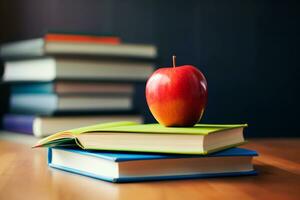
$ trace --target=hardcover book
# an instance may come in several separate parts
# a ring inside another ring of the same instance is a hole
[[[66,42],[75,43],[92,43],[109,44],[113,44],[118,45],[116,44],[121,44],[121,40],[119,37],[111,35],[99,35],[83,33],[77,33],[59,32],[50,32],[46,34],[43,39],[47,42],[63,42],[68,43]]]
[[[71,145],[79,147],[83,149],[92,150],[128,151],[143,152],[174,153],[177,154],[206,154],[239,145],[245,142],[243,135],[243,128],[248,125],[244,124],[228,125],[206,124],[198,124],[193,127],[167,127],[157,124],[139,124],[135,122],[116,122],[112,123],[107,123],[90,126],[64,131],[57,133],[39,141],[35,146],[36,147],[51,146],[49,147],[58,146]]]
[[[69,80],[114,81],[145,81],[153,72],[155,67],[152,62],[132,61],[125,60],[121,61],[110,59],[103,60],[93,59],[65,58],[46,57],[44,58],[6,61],[4,64],[4,69],[3,80],[8,82],[15,81],[13,82],[22,81],[42,81],[65,80]]]
[[[134,83],[114,83],[92,82],[70,81],[56,81],[54,82],[45,82],[27,83],[17,84],[11,85],[11,93],[14,94],[52,94],[54,93],[59,95],[76,94],[82,94],[115,95],[132,95],[134,92]]]
[[[19,58],[37,57],[53,55],[85,55],[100,56],[121,57],[142,58],[151,59],[156,58],[157,54],[157,50],[154,45],[144,44],[131,44],[121,43],[119,38],[115,37],[110,37],[92,36],[73,34],[56,34],[52,33],[45,36],[46,37],[14,42],[2,45],[0,49],[0,56],[6,59]]]
[[[124,95],[118,95],[120,96],[112,95],[109,96],[105,95],[68,95],[46,94],[12,94],[10,98],[10,103],[9,107],[11,113],[24,114],[49,115],[68,112],[72,113],[81,112],[81,113],[88,112],[115,111],[128,111],[133,110],[132,96]]]
[[[157,180],[187,179],[194,178],[201,178],[225,176],[255,175],[256,173],[251,162],[253,156],[258,156],[255,151],[239,148],[228,149],[220,152],[205,156],[177,155],[145,154],[114,153],[94,151],[86,151],[78,149],[58,148],[49,148],[48,153],[48,162],[50,167],[94,178],[112,182],[131,182]]]

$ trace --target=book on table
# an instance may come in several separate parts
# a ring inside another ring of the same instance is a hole
[[[256,173],[251,162],[252,158],[258,154],[254,151],[240,148],[233,148],[212,154],[203,156],[199,155],[183,155],[161,154],[156,154],[142,153],[144,154],[117,152],[90,151],[68,148],[49,148],[48,153],[48,163],[51,167],[70,172],[94,178],[112,182],[134,182],[139,181],[162,180],[183,179],[228,176],[255,175]]]
[[[88,150],[99,150],[122,151],[145,152],[171,153],[182,154],[206,154],[231,147],[237,146],[245,142],[243,135],[243,130],[246,124],[226,125],[198,124],[193,127],[165,127],[158,124],[139,124],[135,122],[114,122],[95,125],[60,132],[52,135],[39,141],[35,146],[36,147],[51,146],[63,146],[66,144],[80,147],[80,148]]]
[[[138,123],[142,123],[144,118],[140,115],[134,114],[120,114],[118,111],[118,114],[103,114],[99,113],[93,116],[89,115],[86,116],[82,115],[58,116],[41,116],[37,115],[15,114],[6,114],[3,116],[2,125],[4,130],[12,132],[16,132],[21,133],[33,135],[37,137],[41,137],[48,136],[56,132],[90,125],[98,123],[104,123],[116,121],[122,121],[127,120],[134,121]]]

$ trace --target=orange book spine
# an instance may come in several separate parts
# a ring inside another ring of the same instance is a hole
[[[69,42],[88,43],[95,43],[114,44],[119,44],[121,43],[121,39],[119,37],[109,36],[97,36],[79,35],[60,34],[48,34],[43,38],[47,41],[58,42]]]

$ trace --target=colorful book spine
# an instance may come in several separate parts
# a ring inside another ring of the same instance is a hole
[[[28,84],[24,85],[25,84],[20,84],[12,85],[11,88],[11,93],[14,94],[22,94],[26,93],[31,94],[48,94],[55,93],[55,85],[51,82],[47,82],[49,83],[32,84]]]
[[[33,125],[35,118],[35,116],[31,115],[13,115],[5,114],[3,118],[3,129],[8,131],[17,132],[28,134],[33,134]]]
[[[57,42],[61,42],[84,43],[96,43],[107,44],[116,45],[121,43],[121,39],[119,37],[111,36],[105,36],[87,35],[72,34],[54,33],[49,33],[44,36],[45,41]]]

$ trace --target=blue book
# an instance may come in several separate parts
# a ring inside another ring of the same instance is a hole
[[[3,116],[2,123],[3,129],[7,131],[18,132],[28,134],[33,134],[33,125],[36,117],[33,115],[18,115],[6,114]]]
[[[55,83],[51,82],[43,82],[39,83],[32,83],[20,84],[16,84],[11,86],[11,93],[15,94],[26,93],[34,94],[38,94],[42,93],[42,94],[46,93],[47,94],[52,93],[56,93]]]
[[[73,113],[89,113],[112,112],[128,112],[133,110],[133,100],[132,96],[124,95],[120,96],[110,95],[70,95],[44,94],[40,93],[34,94],[19,93],[21,94],[12,94],[10,98],[9,109],[11,113],[20,114],[48,115]]]
[[[134,182],[160,180],[187,179],[215,177],[231,176],[254,175],[257,173],[254,169],[252,163],[252,157],[258,155],[256,151],[240,148],[233,148],[207,155],[187,155],[159,154],[121,153],[116,153],[96,151],[88,151],[79,149],[65,148],[48,148],[48,163],[50,167],[110,182]]]
[[[29,83],[15,84],[11,86],[11,93],[14,94],[59,94],[63,95],[76,94],[95,94],[110,95],[108,94],[115,95],[132,95],[134,92],[134,83],[119,83],[89,82],[67,81],[56,81],[54,82],[43,82]]]

